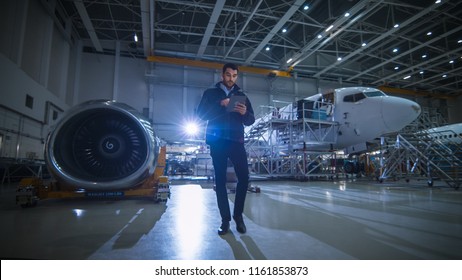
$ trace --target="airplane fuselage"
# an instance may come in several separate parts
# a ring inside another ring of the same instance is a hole
[[[453,144],[458,144],[458,145],[462,144],[462,123],[454,123],[456,124],[451,124],[433,128],[429,129],[425,131],[428,135],[430,137],[435,141],[439,141],[446,144],[446,143]]]
[[[311,150],[335,150],[342,149],[372,140],[388,133],[399,131],[418,117],[421,111],[420,107],[417,103],[404,98],[389,96],[377,89],[365,87],[350,87],[336,89],[332,92],[325,94],[317,94],[306,98],[302,100],[279,109],[277,118],[301,122],[300,119],[307,120],[313,129],[304,129],[299,132],[305,134],[298,137],[300,143],[291,143],[294,149],[302,146]],[[313,134],[324,134],[323,141],[315,142],[309,142],[305,139],[321,138],[317,136],[312,138]],[[266,115],[261,119],[266,121],[275,116]],[[277,137],[275,133],[271,135],[265,135],[265,139]],[[317,121],[325,124],[316,129]]]
[[[357,88],[344,88],[335,90],[335,107],[333,120],[339,124],[336,149],[341,149],[350,146],[372,140],[385,134],[399,131],[418,117],[421,111],[420,106],[416,103],[407,99],[398,97],[388,96],[376,89],[359,87]]]

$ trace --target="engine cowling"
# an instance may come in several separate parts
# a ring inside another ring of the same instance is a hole
[[[99,100],[84,102],[70,109],[57,124],[48,136],[45,145],[45,158],[48,168],[55,179],[67,186],[71,186],[77,189],[98,190],[117,190],[133,188],[140,185],[147,178],[153,174],[156,165],[160,147],[159,142],[149,121],[137,111],[126,104],[113,101]]]

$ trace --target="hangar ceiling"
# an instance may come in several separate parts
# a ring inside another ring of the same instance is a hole
[[[114,53],[117,40],[122,55],[145,57],[158,56],[210,62],[232,61],[241,65],[287,71],[293,76],[352,83],[370,86],[388,86],[446,96],[462,94],[462,2],[458,0],[387,0],[230,0],[222,1],[200,0],[57,0],[54,6],[48,0],[41,1],[71,42],[82,40],[86,52]]]

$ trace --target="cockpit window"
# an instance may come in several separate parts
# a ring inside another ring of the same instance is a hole
[[[386,95],[383,92],[379,91],[374,91],[372,92],[364,92],[364,94],[368,97],[384,96]]]
[[[357,94],[353,94],[344,96],[343,101],[346,102],[356,102],[361,100],[367,97],[362,93],[355,93]]]

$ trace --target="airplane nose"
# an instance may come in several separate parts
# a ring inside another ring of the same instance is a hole
[[[413,121],[420,115],[421,111],[420,105],[413,101],[403,98],[390,96],[386,96],[386,97],[382,99],[382,117],[385,125],[391,132],[395,132],[400,130]]]

